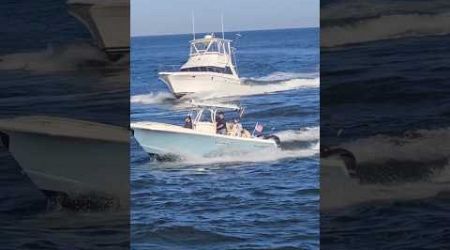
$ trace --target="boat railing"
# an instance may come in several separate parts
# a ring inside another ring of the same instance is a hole
[[[199,52],[194,52],[190,53],[190,56],[194,56],[209,55],[215,54],[218,55],[224,55],[229,56],[230,54],[226,52],[210,51],[197,51]]]

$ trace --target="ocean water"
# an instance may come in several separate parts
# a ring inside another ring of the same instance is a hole
[[[449,204],[450,178],[449,174],[450,108],[449,68],[448,64],[450,39],[448,22],[449,6],[447,1],[322,1],[321,55],[321,144],[345,148],[353,153],[358,164],[357,179],[343,175],[332,178],[330,166],[321,166],[321,249],[328,249],[449,249]]]
[[[191,98],[214,102],[239,103],[247,108],[242,124],[250,130],[257,121],[264,123],[266,131],[272,129],[282,139],[283,152],[254,152],[244,157],[231,157],[196,159],[184,159],[174,162],[159,162],[147,155],[133,139],[131,145],[131,245],[133,249],[319,249],[319,169],[318,165],[319,131],[319,29],[292,29],[283,30],[239,32],[240,38],[233,32],[225,33],[226,38],[235,39],[237,62],[240,76],[246,80],[240,88],[221,93],[210,93],[196,94],[177,100],[170,94],[164,84],[156,78],[159,68],[169,65],[181,65],[188,57],[190,35],[157,36],[153,37],[133,37],[131,41],[131,121],[148,120],[182,125],[186,112],[178,107]]]
[[[37,1],[7,1],[0,6],[0,24],[3,35],[0,44],[0,119],[19,116],[40,115],[78,119],[128,127],[129,111],[129,75],[127,58],[117,62],[111,62],[93,45],[88,30],[73,17],[68,14],[65,1],[55,0]],[[77,210],[50,203],[40,190],[26,175],[12,156],[4,147],[0,146],[0,168],[1,174],[0,205],[1,249],[129,249],[129,215],[128,208],[106,210],[86,209]],[[124,176],[125,182],[129,176]]]

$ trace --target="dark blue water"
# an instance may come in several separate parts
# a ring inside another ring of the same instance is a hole
[[[323,168],[321,175],[321,247],[325,249],[448,249],[449,211],[450,178],[449,173],[450,106],[449,69],[448,65],[450,38],[447,25],[443,21],[449,10],[448,1],[387,1],[326,1],[322,3],[321,94],[321,143],[345,148],[354,153],[359,167],[358,177],[353,179],[347,176],[331,179],[326,175],[329,169]]]
[[[43,1],[6,1],[0,5],[2,38],[0,44],[0,119],[20,116],[43,115],[85,120],[128,127],[129,111],[129,95],[128,64],[127,59],[114,63],[108,61],[105,55],[93,46],[91,38],[85,27],[67,12],[66,1],[54,0]],[[75,211],[71,209],[49,204],[47,199],[22,171],[19,165],[5,148],[0,147],[0,168],[1,174],[0,205],[1,249],[63,249],[128,248],[129,244],[128,210],[110,211]]]
[[[237,59],[240,76],[245,79],[245,86],[237,91],[217,93],[213,96],[195,96],[212,101],[239,103],[247,108],[243,125],[250,129],[257,121],[264,122],[268,131],[273,126],[284,144],[286,150],[270,154],[255,152],[245,157],[188,160],[166,163],[152,160],[133,139],[131,146],[131,155],[132,249],[317,249],[319,245],[319,215],[318,206],[319,198],[318,167],[319,85],[318,72],[319,68],[318,29],[294,29],[286,30],[243,32],[237,42]],[[177,124],[182,124],[186,112],[174,107],[188,99],[176,100],[171,96],[164,84],[157,79],[158,68],[162,65],[180,65],[187,59],[190,35],[132,38],[131,69],[132,121],[146,120]],[[226,37],[234,39],[235,33],[226,33]]]

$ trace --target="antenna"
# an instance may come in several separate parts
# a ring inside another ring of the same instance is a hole
[[[195,19],[194,12],[193,10],[191,14],[192,16],[192,26],[193,40],[195,40]]]
[[[224,30],[223,17],[223,13],[221,13],[221,23],[222,37],[224,40]]]

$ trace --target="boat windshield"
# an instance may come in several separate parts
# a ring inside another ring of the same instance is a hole
[[[195,120],[194,118],[194,123],[201,122],[212,122],[215,120],[214,117],[214,111],[209,109],[199,109],[201,110],[195,110],[194,113]]]
[[[188,116],[192,116],[194,120],[194,123],[199,122],[215,122],[218,114],[222,113],[223,115],[224,113],[224,118],[227,122],[231,122],[236,119],[240,120],[242,117],[243,109],[236,111],[238,110],[234,110],[210,109],[206,108],[204,109],[200,109],[191,111]]]
[[[212,115],[210,110],[204,110],[201,114],[198,121],[201,122],[212,122]]]
[[[227,66],[228,67],[221,68],[223,67],[217,67],[210,66],[206,67],[198,67],[182,68],[181,71],[184,72],[213,72],[227,74],[233,74],[231,68]]]

